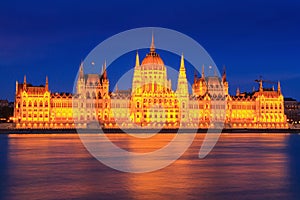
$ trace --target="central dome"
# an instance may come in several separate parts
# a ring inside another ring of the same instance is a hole
[[[155,51],[154,40],[153,34],[152,36],[152,40],[151,44],[150,51],[143,60],[142,63],[142,65],[149,64],[153,64],[164,65],[164,63],[162,59],[160,58],[159,53],[158,55]]]
[[[149,64],[153,64],[164,65],[164,63],[162,59],[160,57],[156,52],[152,52],[150,51],[143,60],[142,63],[142,65]]]

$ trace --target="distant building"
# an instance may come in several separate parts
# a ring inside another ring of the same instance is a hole
[[[11,122],[10,119],[13,115],[13,102],[9,102],[8,100],[0,100],[0,122]]]
[[[101,126],[111,128],[121,127],[132,128],[142,127],[151,128],[165,128],[192,127],[201,128],[218,127],[223,121],[226,128],[288,128],[284,111],[284,103],[279,81],[276,90],[263,88],[262,80],[258,90],[250,93],[241,93],[238,89],[236,95],[229,95],[225,69],[220,79],[215,72],[213,76],[205,74],[203,69],[200,78],[195,74],[191,95],[189,93],[183,54],[180,61],[177,88],[174,92],[171,87],[171,80],[167,80],[167,71],[163,61],[155,49],[153,37],[150,51],[140,64],[139,56],[137,53],[131,90],[109,92],[109,82],[105,63],[101,74],[84,74],[83,64],[80,65],[75,94],[60,93],[50,93],[48,83],[48,77],[44,86],[33,86],[28,84],[25,76],[23,84],[16,83],[16,89],[14,117],[17,128],[55,128],[92,127],[100,123]]]
[[[0,100],[0,107],[5,107],[9,106],[9,101],[7,100]]]
[[[287,117],[287,122],[291,124],[300,124],[300,102],[296,102],[298,101],[292,98],[285,98],[284,101],[285,113]]]

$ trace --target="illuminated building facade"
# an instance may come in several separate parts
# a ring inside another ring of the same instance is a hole
[[[225,69],[221,78],[216,73],[212,76],[206,76],[203,67],[200,79],[195,73],[192,89],[192,94],[189,94],[183,54],[181,58],[176,91],[171,90],[171,80],[167,80],[167,71],[163,61],[155,49],[153,37],[150,50],[141,63],[137,53],[131,90],[125,91],[120,91],[116,88],[115,92],[109,92],[109,81],[104,62],[101,74],[84,74],[83,63],[80,67],[76,87],[76,92],[72,94],[62,93],[51,93],[49,90],[48,77],[44,86],[33,86],[27,83],[25,76],[23,84],[16,83],[14,118],[17,128],[76,128],[96,127],[100,126],[110,128],[176,128],[183,127],[188,128],[192,127],[201,128],[218,127],[219,122],[224,123],[224,128],[288,128],[284,111],[284,101],[279,82],[276,90],[263,88],[263,80],[259,82],[259,89],[250,93],[241,93],[238,89],[236,95],[229,95]]]

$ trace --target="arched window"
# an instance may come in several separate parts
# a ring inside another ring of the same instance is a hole
[[[23,107],[26,107],[26,101],[23,101]]]
[[[42,107],[43,107],[43,102],[41,100],[39,106]]]
[[[37,101],[34,102],[34,107],[37,107]]]
[[[29,105],[27,106],[31,107],[32,106],[32,102],[30,101],[29,100]]]
[[[90,99],[88,98],[90,98],[90,93],[88,91],[86,94],[86,98]]]
[[[45,101],[45,107],[48,107],[48,101]]]

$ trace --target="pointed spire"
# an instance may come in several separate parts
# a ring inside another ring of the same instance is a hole
[[[278,93],[281,93],[281,88],[280,81],[278,81],[278,85],[277,88],[278,86],[277,90],[278,88]]]
[[[217,67],[214,67],[214,76],[217,77],[218,75],[217,71]]]
[[[26,75],[24,75],[23,88],[23,90],[26,90],[27,88],[27,84]]]
[[[227,80],[225,79],[227,79],[226,74],[226,68],[224,64],[222,77],[222,81],[224,84]]]
[[[118,90],[118,85],[116,83],[115,89],[115,93],[118,93],[119,89]]]
[[[79,78],[83,78],[84,76],[83,66],[83,62],[82,60],[79,68]]]
[[[186,97],[188,94],[188,86],[186,76],[186,72],[184,64],[184,56],[182,52],[181,58],[179,74],[178,78],[177,87],[176,93],[180,95],[182,95]]]
[[[259,91],[262,92],[263,90],[263,82],[261,78],[259,81]]]
[[[48,76],[46,76],[45,90],[48,91],[49,89]]]
[[[155,50],[154,39],[154,35],[152,31],[152,39],[150,48],[150,52],[154,52]]]
[[[106,65],[106,59],[104,62],[103,68],[102,72],[103,70],[103,76],[102,74],[103,78],[103,79],[107,79]]]
[[[18,81],[16,81],[16,94],[18,94]]]
[[[204,78],[205,76],[204,69],[204,65],[202,65],[202,72],[201,77]]]
[[[184,60],[184,56],[182,52],[181,58],[180,69],[181,70],[185,70]]]
[[[194,83],[196,83],[198,78],[198,73],[196,69],[194,71]]]
[[[139,55],[137,50],[136,57],[135,67],[140,66]]]
[[[236,91],[236,96],[239,96],[240,95],[240,91],[239,86]]]

